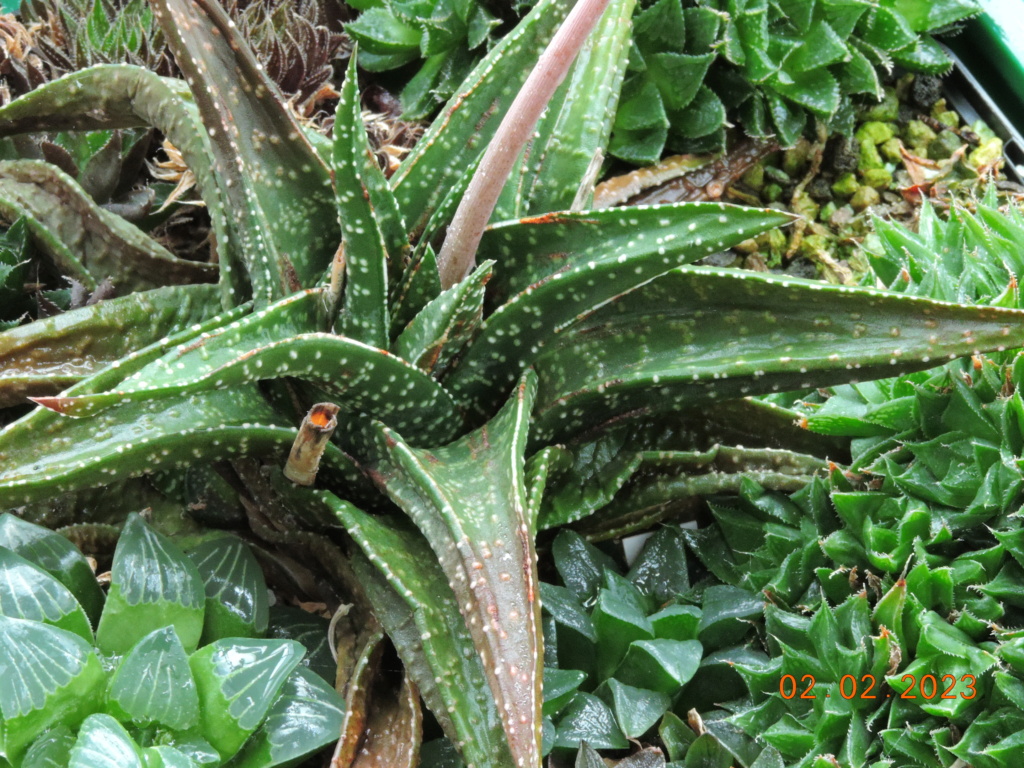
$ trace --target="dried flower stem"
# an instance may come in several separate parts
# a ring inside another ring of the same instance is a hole
[[[453,218],[438,258],[438,266],[442,287],[448,288],[460,281],[474,266],[477,247],[504,185],[518,156],[531,137],[539,119],[559,85],[563,81],[582,46],[604,12],[610,0],[579,0],[551,40],[510,107],[489,144]]]
[[[337,425],[336,415],[340,410],[338,406],[331,403],[318,403],[312,407],[303,420],[284,469],[284,475],[294,483],[308,487],[314,483],[321,459],[327,444]]]

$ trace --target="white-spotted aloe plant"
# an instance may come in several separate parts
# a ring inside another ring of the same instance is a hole
[[[696,260],[789,221],[785,214],[709,203],[588,211],[594,162],[606,146],[630,43],[631,0],[582,1],[575,20],[598,23],[560,86],[556,69],[572,60],[572,35],[560,37],[516,104],[517,91],[570,10],[569,0],[543,0],[481,63],[391,179],[385,180],[367,147],[353,72],[348,73],[331,142],[297,125],[214,0],[153,0],[153,6],[190,88],[136,68],[104,65],[70,75],[0,109],[0,133],[155,125],[183,152],[210,211],[220,269],[219,308],[205,286],[142,291],[0,335],[0,391],[31,395],[41,406],[0,433],[0,507],[42,505],[58,497],[156,471],[163,489],[203,465],[255,456],[271,467],[269,488],[303,520],[345,526],[353,574],[438,722],[471,767],[538,766],[541,758],[541,647],[534,539],[536,532],[618,504],[602,520],[604,536],[671,512],[689,471],[755,469],[781,488],[822,466],[822,445],[740,397],[923,369],[941,359],[1024,344],[1024,311],[966,306],[781,277],[692,266]],[[316,401],[340,405],[337,428],[321,459],[316,490],[290,486],[279,475],[300,422]],[[482,157],[503,121],[522,122],[544,104],[539,80],[557,85],[535,129]],[[800,450],[696,449],[699,439],[721,433]],[[367,655],[355,653],[349,704],[362,696]],[[458,239],[436,252],[453,217],[463,222]],[[644,479],[633,497],[615,493],[632,476]],[[398,713],[392,721],[414,735],[417,717]],[[495,170],[500,152],[511,153],[511,172]],[[414,764],[415,747],[391,764]]]

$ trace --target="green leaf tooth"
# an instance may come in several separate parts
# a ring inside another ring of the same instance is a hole
[[[35,241],[50,255],[61,273],[75,278],[92,290],[102,279],[109,278],[120,293],[159,287],[163,284],[209,282],[216,280],[216,266],[179,259],[122,218],[101,208],[90,199],[74,180],[50,164],[32,160],[0,161],[0,212],[11,221],[23,215]]]
[[[103,714],[92,714],[84,721],[79,731],[78,738],[71,752],[68,768],[144,768],[141,749],[119,722],[109,715]]]
[[[514,189],[518,202],[504,210],[496,208],[492,221],[570,208],[596,154],[607,146],[617,106],[629,51],[630,19],[636,0],[618,0],[609,4],[602,19],[579,54],[565,82],[548,105],[547,111],[538,124],[526,158],[522,158],[510,176],[503,195]]]
[[[537,416],[539,437],[546,439],[623,413],[648,414],[709,400],[873,378],[931,367],[940,361],[987,350],[1012,349],[1024,344],[1024,314],[1019,310],[962,306],[886,292],[712,268],[682,267],[611,301],[595,313],[558,333],[564,341],[549,344],[537,364],[541,379]],[[650,307],[663,308],[655,318]]]
[[[377,481],[424,533],[441,564],[478,649],[517,765],[536,765],[540,758],[541,693],[538,668],[541,655],[540,621],[533,533],[529,525],[523,473],[523,452],[536,378],[528,373],[504,408],[485,426],[447,446],[433,450],[413,449],[391,430],[381,429],[382,450],[389,458],[377,468]]]
[[[458,92],[405,159],[390,181],[414,239],[422,233],[432,213],[457,178],[476,162],[529,73],[536,59],[570,9],[567,0],[541,0],[511,33],[502,38],[466,79]]]
[[[41,404],[63,414],[79,417],[102,412],[116,405],[179,396],[193,392],[213,390],[259,380],[290,376],[318,384],[328,396],[344,407],[368,413],[416,437],[449,438],[458,423],[453,399],[437,382],[397,356],[347,338],[324,333],[305,333],[306,328],[314,327],[324,291],[313,289],[290,296],[245,318],[186,341],[108,391],[85,395],[35,399]]]
[[[376,613],[431,710],[468,765],[506,767],[514,765],[498,711],[481,660],[474,647],[473,640],[445,576],[424,537],[395,521],[383,522],[328,494],[323,495],[366,556],[353,559],[353,564],[367,590]]]
[[[53,531],[22,519],[10,513],[4,513],[0,518],[0,546],[5,547],[42,568],[69,589],[83,608],[93,626],[98,621],[104,598],[92,570],[82,553],[65,537]]]
[[[234,760],[238,768],[269,768],[288,764],[306,757],[338,738],[344,716],[344,703],[335,691],[314,673],[302,667],[297,667],[285,682],[276,701],[270,709],[264,722]],[[301,729],[302,738],[296,738],[296,731]]]
[[[340,240],[329,171],[304,134],[224,10],[211,0],[153,0],[152,6],[164,32],[165,38],[188,82],[194,83],[193,97],[207,130],[213,160],[214,178],[225,205],[220,226],[238,250],[248,270],[258,308],[300,288],[314,285],[328,266]]]
[[[128,516],[115,550],[111,572],[111,586],[97,630],[97,646],[108,655],[126,653],[154,627],[172,624],[182,644],[190,652],[196,649],[202,629],[205,599],[201,577],[193,562],[168,538],[149,527],[137,512]]]
[[[480,254],[494,257],[502,269],[496,276],[498,300],[507,295],[514,296],[486,320],[480,334],[446,384],[457,398],[486,413],[503,390],[512,385],[519,372],[537,357],[556,331],[598,305],[674,267],[729,247],[744,239],[790,220],[786,214],[710,203],[684,204],[551,214],[490,227],[481,244]]]
[[[486,283],[490,280],[493,262],[488,261],[483,263],[467,278],[441,294],[416,315],[392,346],[392,353],[438,378],[442,377],[454,358],[459,356],[466,344],[470,342],[478,330],[482,317]]]
[[[99,302],[93,305],[17,327],[0,334],[0,408],[23,402],[23,398],[53,395],[135,351],[197,324],[209,320],[218,307],[216,285],[191,285],[166,287]]]

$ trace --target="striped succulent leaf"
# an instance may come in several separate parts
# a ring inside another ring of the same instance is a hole
[[[533,540],[537,528],[594,513],[608,536],[643,517],[632,513],[668,503],[680,487],[698,493],[714,483],[686,483],[716,461],[801,485],[821,466],[827,440],[795,439],[767,406],[719,406],[715,400],[916,370],[955,355],[1024,345],[1024,310],[960,306],[916,297],[691,266],[698,259],[790,220],[778,212],[699,204],[586,211],[592,160],[605,146],[618,93],[613,84],[625,66],[631,0],[611,0],[599,33],[561,90],[531,146],[516,146],[514,179],[489,179],[500,215],[474,252],[481,265],[443,290],[433,247],[457,209],[474,210],[468,180],[501,121],[522,119],[511,107],[517,91],[569,9],[564,0],[543,0],[482,62],[388,183],[368,155],[352,70],[338,112],[333,143],[308,139],[213,0],[152,0],[170,45],[192,89],[125,66],[72,75],[0,110],[0,133],[66,125],[69,104],[90,114],[85,129],[154,124],[179,137],[213,216],[225,315],[195,305],[211,288],[177,287],[142,292],[82,310],[53,342],[87,349],[69,373],[43,345],[57,323],[43,320],[0,336],[17,366],[9,392],[32,394],[42,406],[0,432],[0,507],[28,503],[157,471],[169,492],[186,466],[254,456],[282,466],[311,404],[333,400],[339,426],[324,448],[317,489],[265,489],[300,508],[327,510],[351,531],[354,566],[424,697],[469,763],[537,767],[541,756],[540,623]],[[685,435],[761,435],[782,435],[793,450],[769,453],[687,445]],[[397,705],[388,722],[411,733],[416,714]],[[146,315],[146,322],[122,339],[98,339]],[[600,116],[577,135],[569,128],[582,111]],[[583,0],[579,13],[596,25],[601,5]],[[617,427],[636,430],[612,451]],[[403,512],[420,531],[388,521]],[[366,503],[367,476],[381,492]],[[493,217],[489,208],[473,212],[484,223]],[[642,485],[658,472],[667,483]]]

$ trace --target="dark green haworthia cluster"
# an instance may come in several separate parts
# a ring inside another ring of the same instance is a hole
[[[217,461],[231,462],[246,486],[244,457],[283,466],[300,422],[315,402],[335,402],[341,426],[324,449],[315,491],[272,483],[259,497],[296,510],[296,519],[347,527],[350,563],[408,671],[388,720],[411,747],[390,764],[414,765],[417,751],[415,685],[467,765],[536,768],[542,752],[540,597],[533,546],[536,530],[579,519],[609,537],[664,516],[702,494],[741,487],[740,469],[781,491],[802,488],[823,472],[830,442],[784,423],[792,413],[734,398],[920,370],[939,359],[1024,344],[1024,312],[1012,308],[963,306],[873,290],[691,266],[694,261],[789,221],[785,213],[708,203],[589,211],[592,161],[606,148],[629,49],[630,0],[611,2],[511,173],[467,277],[442,291],[436,248],[462,199],[476,164],[513,100],[571,6],[566,0],[544,0],[489,52],[393,176],[385,180],[367,144],[352,63],[330,141],[299,125],[220,6],[210,0],[153,0],[153,11],[190,87],[135,67],[105,64],[66,76],[0,109],[0,133],[157,127],[181,152],[210,211],[220,284],[146,289],[0,334],[1,391],[9,404],[30,396],[41,406],[0,432],[0,507],[75,504],[76,493],[152,473],[175,504],[196,506],[188,478]],[[149,247],[144,232],[84,205],[48,209],[56,248],[88,264],[92,221],[107,223],[105,254]],[[381,636],[371,621],[352,658],[349,702],[367,698]],[[56,177],[70,196],[81,185],[40,162],[16,161],[12,169],[39,176],[32,195]],[[364,734],[355,715],[344,725],[350,751]],[[619,682],[640,689],[650,684],[638,671]],[[240,490],[220,484],[220,507]],[[291,522],[270,532],[303,537]],[[125,256],[120,263],[140,270],[146,259]],[[616,675],[623,660],[605,659],[605,672]]]
[[[266,638],[269,615],[266,583],[252,552],[237,539],[212,539],[185,553],[135,515],[127,520],[114,554],[108,593],[104,594],[84,556],[63,536],[5,513],[0,519],[0,564],[4,587],[0,591],[0,664],[4,681],[0,697],[1,751],[10,766],[125,766],[172,765],[184,768],[227,764],[257,768],[293,765],[337,738],[343,716],[343,703],[330,684],[301,664],[307,651],[296,639]]]
[[[879,72],[897,65],[909,70],[937,74],[947,71],[951,62],[931,34],[981,11],[975,0],[856,2],[769,0],[660,0],[643,9],[635,18],[635,36],[625,88],[609,150],[613,155],[638,164],[656,162],[666,149],[671,152],[716,152],[724,147],[726,122],[739,123],[749,136],[775,136],[782,146],[791,146],[818,119],[835,130],[852,132],[854,112],[851,97],[882,98]]]

